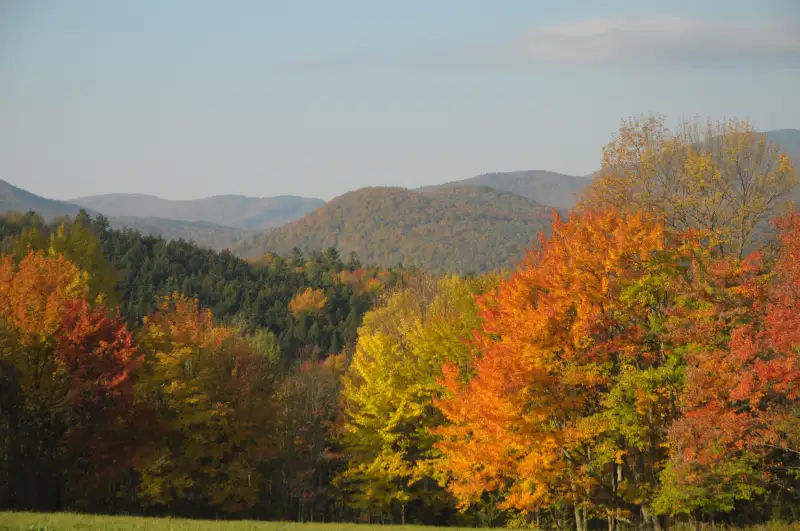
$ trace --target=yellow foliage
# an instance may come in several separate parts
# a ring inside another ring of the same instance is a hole
[[[663,217],[668,229],[679,231],[693,229],[707,230],[718,254],[731,254],[740,258],[753,243],[759,231],[765,229],[769,220],[789,205],[791,192],[798,179],[788,156],[780,152],[778,146],[768,141],[766,135],[758,133],[746,122],[707,123],[685,122],[674,132],[668,128],[662,115],[624,121],[616,138],[605,147],[601,172],[584,194],[579,209],[613,207],[624,212],[643,211]]]
[[[438,476],[432,464],[434,456],[432,445],[435,440],[427,430],[440,422],[441,417],[433,407],[433,399],[442,390],[438,381],[443,363],[468,364],[473,354],[468,342],[473,331],[479,325],[475,295],[481,289],[488,289],[496,283],[487,277],[469,281],[452,276],[441,279],[422,276],[412,280],[411,285],[387,295],[383,305],[366,314],[359,335],[355,354],[345,376],[342,394],[346,428],[345,447],[351,457],[348,469],[336,480],[350,496],[349,501],[355,506],[373,510],[388,510],[393,503],[404,503],[424,494],[430,503],[437,496],[447,499],[445,492],[429,490],[425,494],[418,486],[426,481],[433,485]]]
[[[234,328],[214,325],[211,311],[200,308],[197,301],[176,294],[163,300],[157,313],[145,319],[140,344],[146,355],[147,363],[142,373],[138,391],[141,400],[157,405],[160,428],[167,431],[165,443],[151,449],[138,460],[136,468],[141,477],[142,496],[152,503],[168,503],[173,499],[200,499],[233,512],[252,506],[258,500],[257,465],[264,443],[258,436],[258,428],[263,423],[268,395],[260,389],[270,360],[255,353],[251,344]]]

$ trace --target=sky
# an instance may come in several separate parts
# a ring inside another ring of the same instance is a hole
[[[295,195],[327,199],[363,186],[419,186],[466,178],[486,172],[541,169],[582,176],[598,169],[602,149],[626,117],[660,112],[672,123],[688,118],[747,119],[759,130],[800,127],[800,0],[540,0],[406,0],[399,2],[364,0],[188,0],[119,2],[104,0],[0,0],[0,178],[40,195],[60,199],[107,193],[148,193],[176,200],[226,194],[258,196]]]

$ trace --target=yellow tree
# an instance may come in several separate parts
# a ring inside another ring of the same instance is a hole
[[[791,159],[763,134],[757,133],[749,123],[736,121],[722,123],[686,121],[674,132],[668,128],[662,115],[624,121],[616,138],[605,147],[601,171],[584,194],[580,208],[599,208],[611,206],[626,212],[644,211],[662,216],[667,227],[679,231],[694,228],[708,229],[718,254],[730,254],[741,259],[760,231],[768,230],[768,221],[787,207],[797,179]]]
[[[397,516],[404,522],[409,502],[426,504],[428,508],[419,511],[430,514],[448,504],[450,499],[436,486],[436,472],[431,466],[435,437],[428,430],[442,420],[433,405],[433,399],[442,389],[437,381],[443,362],[465,365],[472,357],[468,341],[478,324],[474,294],[490,289],[495,280],[486,278],[469,281],[453,277],[440,279],[422,276],[414,279],[409,287],[396,291],[387,298],[384,305],[368,313],[360,330],[356,350],[346,376],[342,394],[345,419],[345,449],[350,458],[348,468],[338,479],[353,505],[368,511]]]
[[[101,301],[107,306],[112,306],[116,304],[118,299],[116,292],[117,273],[103,253],[101,242],[90,230],[85,220],[77,219],[69,225],[62,223],[56,231],[50,235],[49,251],[51,255],[63,255],[75,264],[88,275],[91,301]]]

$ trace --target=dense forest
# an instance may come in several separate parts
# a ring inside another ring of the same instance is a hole
[[[86,214],[48,224],[33,214],[4,217],[0,231],[0,508],[312,521],[352,521],[561,529],[663,529],[677,522],[750,523],[800,520],[800,220],[790,203],[797,176],[790,158],[746,123],[688,124],[672,132],[661,117],[626,121],[604,152],[602,168],[570,214],[556,217],[513,270],[473,276],[437,275],[412,269],[365,267],[354,252],[344,260],[334,248],[305,256],[299,249],[249,260],[109,227],[107,219]]]

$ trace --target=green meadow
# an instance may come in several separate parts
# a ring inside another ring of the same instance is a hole
[[[367,531],[371,528],[378,527],[383,531],[424,529],[431,531],[444,528],[417,526],[403,526],[355,524],[274,522],[240,520],[234,521],[224,521],[166,518],[157,518],[126,516],[108,516],[65,513],[0,512],[0,531],[53,531],[72,530],[91,531],[95,530],[112,531],[136,531],[143,530],[166,531],[340,531]],[[458,528],[451,528],[447,531],[457,531]]]
[[[127,516],[109,516],[63,513],[0,512],[0,531],[60,531],[64,530],[99,531],[136,531],[143,530],[166,531],[367,531],[374,529],[384,531],[434,531],[442,529],[453,531],[466,528],[400,525],[318,523],[273,522],[240,520],[236,521],[221,521],[169,518],[158,518]],[[700,529],[707,531],[745,529],[749,531],[800,531],[800,523],[789,523],[773,522],[746,528],[738,528],[721,525],[701,524]],[[694,525],[679,524],[670,527],[671,530],[696,530]]]

